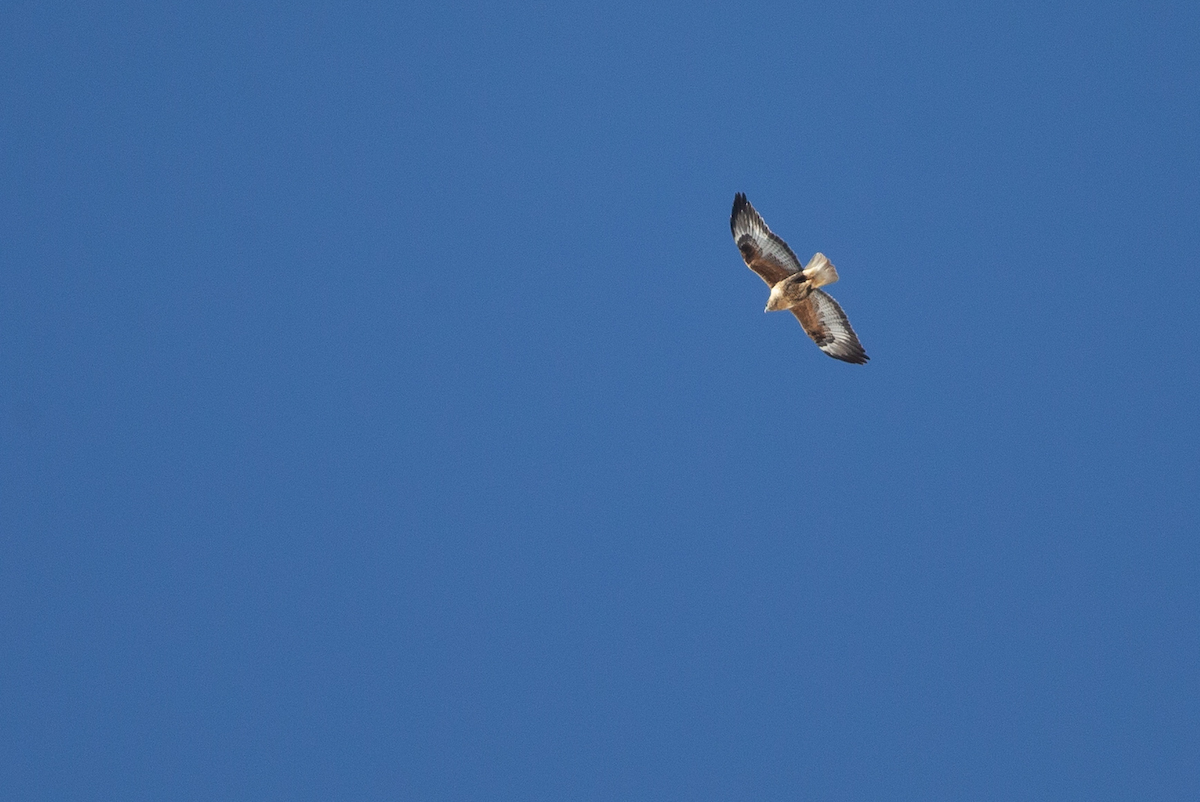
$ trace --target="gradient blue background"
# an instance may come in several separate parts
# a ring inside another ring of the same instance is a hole
[[[22,2],[0,11],[0,639],[0,782],[8,799],[1183,800],[1200,796],[1200,42],[1196,3],[838,4],[63,4]],[[742,190],[802,257],[823,250],[843,275],[834,288],[873,360],[863,368],[825,358],[788,314],[763,315],[767,289],[741,262],[727,227],[734,192]]]

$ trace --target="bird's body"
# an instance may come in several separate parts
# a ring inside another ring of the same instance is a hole
[[[808,334],[827,355],[843,361],[864,365],[869,360],[845,314],[835,300],[819,288],[838,281],[838,274],[832,263],[822,254],[817,252],[804,268],[786,242],[770,231],[761,217],[741,192],[735,196],[731,220],[731,232],[746,264],[767,283],[771,290],[765,312],[791,310]]]
[[[823,254],[817,253],[810,261],[808,267],[777,282],[771,287],[771,291],[765,311],[779,311],[793,308],[798,304],[806,300],[818,287],[833,283],[838,280],[836,269]]]

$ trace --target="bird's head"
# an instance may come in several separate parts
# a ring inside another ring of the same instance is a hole
[[[781,311],[789,309],[808,295],[811,291],[811,287],[801,274],[796,274],[798,280],[791,277],[775,284],[772,289],[764,312]]]
[[[778,311],[785,307],[781,306],[782,296],[783,282],[778,282],[771,288],[770,293],[764,312]]]

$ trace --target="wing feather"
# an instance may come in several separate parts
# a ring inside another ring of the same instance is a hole
[[[791,310],[807,333],[825,353],[834,358],[850,363],[865,364],[869,359],[841,307],[834,299],[822,290],[815,289],[805,300]]]
[[[746,264],[770,286],[802,269],[802,265],[785,241],[770,231],[761,217],[741,192],[735,196],[731,218],[731,232]]]

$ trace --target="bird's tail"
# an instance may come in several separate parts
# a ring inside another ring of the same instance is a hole
[[[822,253],[816,253],[812,258],[806,268],[802,271],[813,287],[819,287],[834,283],[838,280],[838,274],[833,264]]]

